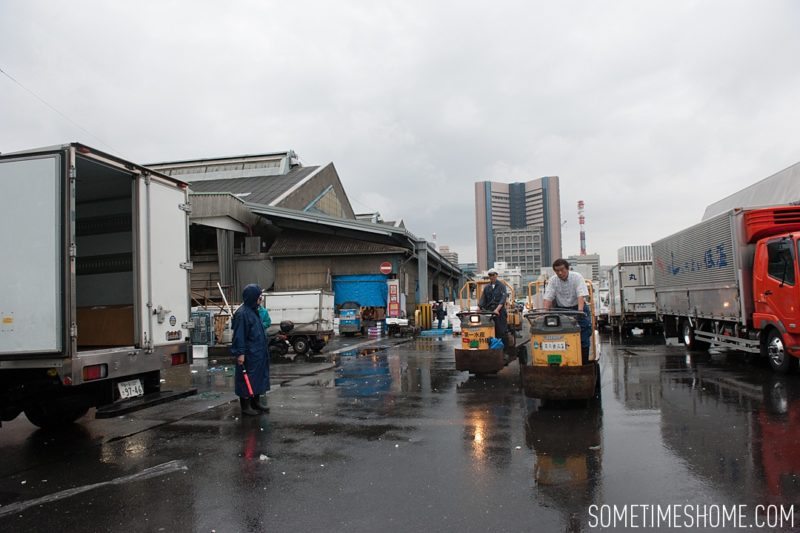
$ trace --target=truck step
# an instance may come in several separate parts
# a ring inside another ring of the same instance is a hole
[[[168,391],[163,391],[147,394],[140,397],[111,404],[97,409],[96,414],[96,418],[100,419],[107,418],[111,418],[175,400],[197,394],[197,388],[191,388],[182,390]]]

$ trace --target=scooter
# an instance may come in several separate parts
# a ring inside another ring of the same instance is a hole
[[[288,353],[291,346],[289,340],[288,333],[293,330],[294,326],[293,322],[287,320],[280,323],[280,331],[270,337],[268,345],[268,349],[271,361],[275,362],[285,357]]]

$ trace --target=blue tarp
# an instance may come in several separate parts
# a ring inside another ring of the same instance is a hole
[[[356,301],[363,307],[386,307],[387,303],[388,290],[385,275],[378,274],[376,275],[341,275],[333,277],[333,287],[335,294],[335,305],[339,305],[347,301]]]

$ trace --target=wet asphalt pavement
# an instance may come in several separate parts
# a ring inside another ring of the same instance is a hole
[[[631,504],[711,508],[710,525],[715,507],[738,505],[744,512],[738,524],[751,531],[792,530],[788,516],[778,520],[768,514],[778,508],[800,525],[800,483],[800,376],[776,377],[763,364],[746,362],[742,354],[724,353],[692,357],[680,346],[666,346],[654,339],[603,340],[602,401],[587,406],[585,402],[542,406],[522,394],[516,361],[494,377],[476,378],[455,370],[453,350],[458,338],[347,340],[355,346],[332,345],[323,361],[273,365],[269,415],[241,418],[232,391],[232,366],[199,359],[191,368],[167,376],[167,387],[198,386],[199,395],[112,419],[94,420],[91,413],[67,431],[51,433],[36,429],[22,416],[0,428],[0,523],[3,531],[524,531],[624,530],[625,523],[609,521],[613,506],[634,514]],[[643,525],[642,519],[628,513],[629,525]],[[675,515],[661,527],[676,525]]]

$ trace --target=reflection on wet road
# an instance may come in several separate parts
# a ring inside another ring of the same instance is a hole
[[[496,375],[478,378],[455,370],[453,351],[458,339],[430,337],[404,342],[388,339],[331,355],[327,363],[287,365],[275,371],[279,386],[269,395],[271,414],[243,419],[225,394],[230,380],[224,366],[206,366],[186,379],[206,388],[198,398],[108,421],[86,420],[68,432],[53,435],[34,430],[23,419],[0,429],[5,458],[0,477],[0,506],[15,510],[3,518],[13,530],[52,528],[79,530],[90,515],[95,529],[246,531],[303,529],[314,530],[582,531],[593,528],[590,506],[671,505],[793,505],[800,495],[800,376],[777,377],[762,365],[748,363],[737,354],[688,355],[681,346],[666,346],[653,339],[631,338],[623,344],[604,340],[601,403],[578,402],[543,406],[522,394],[516,361]],[[164,464],[179,464],[186,469],[149,477],[135,475]]]

